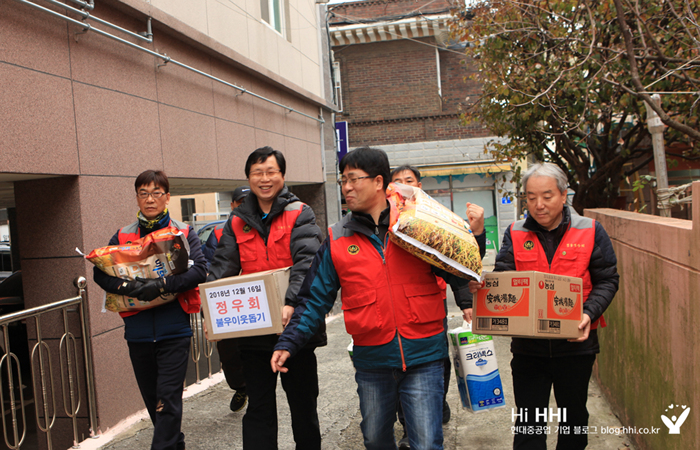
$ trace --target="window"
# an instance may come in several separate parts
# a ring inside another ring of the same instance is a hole
[[[184,198],[180,200],[181,204],[182,221],[187,222],[193,221],[193,215],[196,211],[195,204],[195,198]]]
[[[286,0],[261,0],[261,7],[262,19],[274,29],[284,36],[285,35],[286,21]]]

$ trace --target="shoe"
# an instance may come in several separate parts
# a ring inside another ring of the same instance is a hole
[[[410,449],[410,445],[405,428],[404,427],[403,435],[398,444],[398,448],[401,449]]]
[[[230,404],[230,408],[232,412],[237,412],[243,409],[247,405],[248,399],[247,395],[245,390],[237,390],[231,400]]]
[[[447,424],[449,421],[451,417],[451,411],[449,405],[446,400],[445,400],[443,404],[443,413],[442,424]]]

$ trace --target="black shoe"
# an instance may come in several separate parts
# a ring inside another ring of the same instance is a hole
[[[446,400],[445,400],[443,404],[443,413],[442,424],[447,424],[449,421],[451,417],[451,411],[449,405]]]
[[[410,445],[405,428],[404,427],[403,435],[398,444],[398,448],[401,449],[410,449]]]
[[[237,412],[243,409],[246,405],[248,401],[248,398],[245,390],[237,390],[231,400],[230,404],[230,408],[232,412]]]

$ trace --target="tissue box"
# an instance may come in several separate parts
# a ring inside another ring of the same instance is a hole
[[[505,400],[492,338],[491,336],[477,335],[472,333],[470,327],[461,327],[448,332],[453,354],[454,366],[460,395],[463,407],[475,412],[481,412],[491,409],[505,406]]]

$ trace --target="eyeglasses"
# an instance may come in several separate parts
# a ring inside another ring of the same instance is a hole
[[[252,179],[256,179],[261,178],[265,175],[269,178],[274,178],[277,174],[281,173],[281,170],[276,170],[272,169],[274,170],[260,171],[249,172],[249,178]]]
[[[161,198],[166,193],[159,191],[149,192],[143,191],[139,191],[137,195],[139,199],[146,199],[150,196],[151,196],[156,200]]]
[[[367,176],[363,176],[361,177],[339,179],[337,182],[340,187],[343,187],[345,184],[350,183],[348,184],[355,186],[358,181],[358,180],[370,178],[374,178],[375,177]]]

